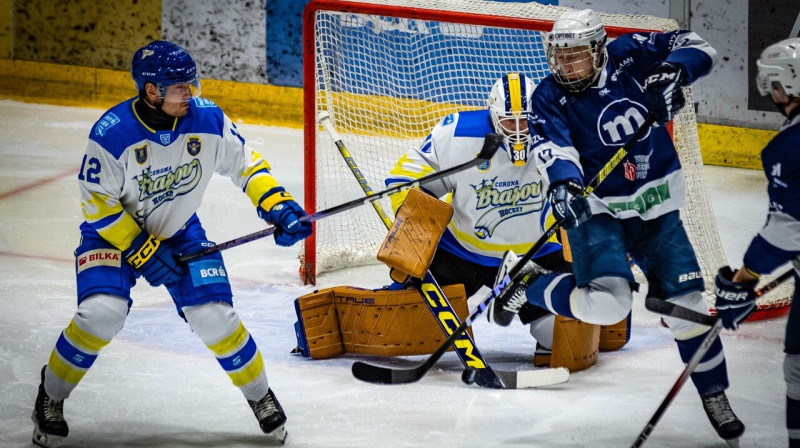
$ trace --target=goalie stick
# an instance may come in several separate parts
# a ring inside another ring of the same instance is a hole
[[[687,363],[683,371],[660,405],[639,435],[631,448],[637,448],[643,445],[651,433],[696,367],[722,329],[722,320],[716,317],[709,316],[679,305],[654,297],[646,297],[644,306],[649,310],[656,313],[694,322],[703,325],[711,326],[711,329],[702,343]],[[755,292],[756,297],[762,296],[794,276],[793,270],[789,270]]]
[[[469,375],[462,377],[467,384],[476,383],[479,387],[498,389],[529,388],[561,383],[567,381],[569,372],[548,372],[544,369],[517,372],[513,371],[506,372],[493,369],[485,360],[468,332],[463,332],[455,343],[455,351]],[[447,324],[459,326],[461,322],[432,273],[428,270],[421,282],[416,279],[412,280],[415,287],[426,300],[423,300],[439,325],[443,333],[449,337],[453,329]],[[368,196],[374,195],[373,191],[330,119],[329,112],[321,112],[318,116],[318,122],[327,131],[345,162],[364,192]],[[392,227],[392,221],[377,200],[371,204],[388,230]]]
[[[381,191],[365,197],[356,199],[339,205],[304,216],[299,220],[305,222],[313,222],[357,207],[367,203],[376,201],[394,194],[443,178],[460,171],[482,163],[491,159],[501,144],[502,138],[497,133],[491,133],[486,135],[484,144],[479,154],[473,159],[464,163],[423,177],[417,180],[404,183]],[[274,234],[277,229],[274,226],[222,243],[211,246],[187,255],[179,255],[177,260],[183,263],[214,253],[244,244],[248,242]]]
[[[472,325],[474,321],[489,305],[496,298],[508,287],[520,281],[519,275],[526,263],[532,259],[541,248],[560,228],[560,224],[556,222],[548,228],[545,232],[523,256],[514,265],[506,275],[468,317],[429,358],[418,366],[406,369],[401,369],[370,364],[358,361],[353,364],[352,372],[355,377],[363,381],[382,384],[395,384],[415,382],[422,378],[446,351],[449,347],[467,327]],[[601,169],[583,190],[581,194],[585,197],[589,196],[607,177],[611,172],[626,156],[630,147],[647,131],[654,122],[654,118],[650,116],[645,121]],[[470,379],[471,373],[467,370],[462,377],[465,381]]]

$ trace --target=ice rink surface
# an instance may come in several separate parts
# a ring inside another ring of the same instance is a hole
[[[286,447],[625,447],[635,440],[683,369],[670,332],[636,300],[631,342],[619,352],[602,353],[595,367],[572,374],[569,383],[542,389],[496,391],[461,383],[461,363],[449,352],[419,383],[389,386],[365,384],[353,378],[349,369],[356,356],[314,361],[288,353],[295,347],[293,299],[314,289],[298,280],[297,248],[279,248],[270,237],[223,252],[234,292],[235,307],[263,353],[270,383],[288,416]],[[76,177],[90,128],[103,112],[99,109],[59,107],[0,101],[0,447],[30,446],[32,424],[30,418],[41,369],[62,329],[68,324],[76,308],[73,249],[77,246],[82,218]],[[167,291],[142,282],[133,289],[134,304],[124,328],[106,349],[64,406],[71,433],[63,447],[251,447],[269,445],[245,401],[206,348],[177,314]],[[731,382],[728,395],[736,413],[747,426],[741,447],[786,447],[782,369],[785,318],[746,324],[736,333],[722,332]],[[751,237],[762,225],[767,209],[764,176],[758,171],[705,166],[715,212],[728,259],[737,268]],[[248,198],[227,179],[216,175],[198,213],[211,239],[223,242],[264,228]],[[692,383],[685,386],[645,445],[651,447],[726,447],[709,424]],[[243,137],[272,164],[275,176],[297,197],[303,197],[302,133],[298,130],[240,124]],[[535,342],[519,321],[504,329],[480,320],[475,324],[475,340],[489,362],[505,369],[529,369]],[[343,285],[378,287],[388,283],[388,270],[376,265],[321,275],[317,287]],[[391,360],[396,365],[411,366],[423,357]],[[475,306],[483,294],[469,302]]]

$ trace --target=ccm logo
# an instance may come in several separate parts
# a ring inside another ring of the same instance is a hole
[[[678,277],[679,282],[683,282],[696,279],[701,279],[702,277],[702,273],[698,271],[699,272],[693,272],[682,274]]]
[[[718,298],[722,298],[729,301],[735,301],[746,300],[749,294],[746,291],[737,293],[733,292],[725,292],[717,288],[715,292]]]

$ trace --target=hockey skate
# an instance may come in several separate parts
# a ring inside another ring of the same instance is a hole
[[[743,434],[745,429],[744,425],[737,417],[731,408],[730,404],[724,391],[717,394],[705,397],[701,397],[704,409],[712,425],[720,437],[724,439],[732,448],[739,448],[738,438]]]
[[[282,444],[283,444],[288,434],[284,426],[287,420],[286,416],[272,390],[268,389],[267,393],[263,398],[258,401],[253,401],[247,400],[256,417],[263,432],[274,437]]]
[[[522,280],[510,286],[496,298],[493,303],[489,308],[487,315],[489,321],[501,326],[508,326],[519,312],[523,305],[527,302],[526,291],[528,287],[539,275],[550,272],[545,270],[530,260],[525,265],[520,272]],[[519,258],[513,251],[506,251],[495,282],[495,286],[500,282],[516,263]]]
[[[32,442],[36,445],[48,448],[56,448],[60,447],[62,440],[68,435],[69,429],[63,415],[63,400],[59,401],[52,400],[47,394],[44,387],[44,378],[46,366],[41,369],[41,382],[39,386],[38,393],[32,415],[32,419],[34,426],[32,438]]]

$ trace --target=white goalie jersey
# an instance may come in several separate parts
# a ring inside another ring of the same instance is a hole
[[[528,163],[523,166],[514,166],[507,151],[500,150],[487,162],[423,186],[423,190],[452,204],[454,208],[454,215],[443,236],[439,247],[470,261],[487,266],[499,266],[505,251],[512,250],[517,253],[524,253],[542,236],[549,207],[546,200],[546,187],[534,163]],[[438,123],[420,146],[403,155],[386,179],[386,187],[392,187],[471,160],[481,151],[487,133],[494,132],[488,110],[453,113]],[[537,255],[543,255],[560,249],[560,245],[550,241]],[[391,201],[396,211],[404,199],[404,195],[396,195]]]

